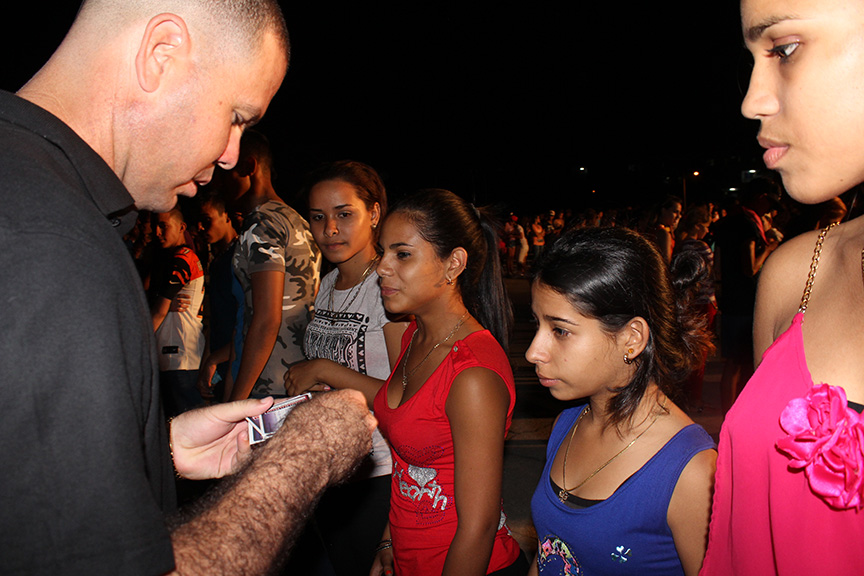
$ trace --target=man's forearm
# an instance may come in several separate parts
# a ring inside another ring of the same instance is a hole
[[[305,524],[319,496],[328,485],[346,476],[371,450],[371,433],[358,402],[348,412],[335,396],[331,398],[319,398],[300,406],[288,417],[282,430],[257,451],[247,469],[226,481],[202,512],[171,532],[178,572],[193,574],[264,574],[293,542]]]
[[[151,309],[151,318],[154,332],[157,331],[166,317],[169,311],[171,301],[162,297],[157,297]]]
[[[266,366],[274,347],[278,334],[278,323],[274,329],[270,326],[262,326],[254,324],[254,320],[250,327],[243,345],[237,376],[233,383],[230,400],[239,400],[248,398],[255,384]]]

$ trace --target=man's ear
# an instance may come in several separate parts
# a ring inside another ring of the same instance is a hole
[[[189,60],[191,46],[188,29],[184,20],[178,16],[167,12],[153,17],[146,26],[135,60],[135,65],[138,83],[145,92],[153,92],[158,89],[166,72],[175,68],[178,63]]]
[[[256,172],[258,163],[255,157],[248,155],[238,159],[237,163],[233,169],[240,177],[249,177]]]

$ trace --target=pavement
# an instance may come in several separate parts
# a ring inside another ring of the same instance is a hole
[[[556,400],[539,384],[533,366],[523,357],[535,332],[530,310],[530,282],[526,279],[506,279],[506,285],[514,305],[515,327],[510,346],[510,359],[516,381],[516,402],[511,429],[505,444],[503,487],[504,507],[510,529],[529,559],[535,556],[537,539],[530,513],[530,501],[544,467],[546,446],[554,418],[570,404]],[[689,414],[694,421],[702,426],[717,441],[723,417],[720,401],[719,385],[722,372],[722,361],[716,356],[711,356],[706,363],[703,394],[704,409]]]

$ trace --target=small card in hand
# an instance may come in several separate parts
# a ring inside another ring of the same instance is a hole
[[[288,413],[301,403],[310,399],[312,394],[308,392],[300,395],[285,399],[276,401],[273,406],[261,415],[254,417],[246,417],[248,427],[250,444],[255,444],[263,442],[273,436],[283,423]]]

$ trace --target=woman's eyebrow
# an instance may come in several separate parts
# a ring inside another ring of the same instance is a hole
[[[746,41],[753,42],[759,39],[763,35],[766,30],[779,23],[789,20],[795,20],[799,18],[793,16],[776,16],[767,18],[756,24],[746,29],[744,34]]]

